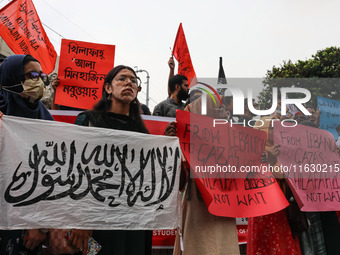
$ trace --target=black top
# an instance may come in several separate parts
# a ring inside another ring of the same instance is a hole
[[[97,255],[150,255],[152,250],[152,231],[136,230],[93,230],[93,238],[103,247]],[[100,113],[92,111],[86,111],[79,114],[74,124],[85,126],[90,126],[136,132],[144,132],[138,129],[137,122],[128,116],[110,112]],[[118,217],[116,221],[120,221]]]
[[[130,116],[108,112],[100,113],[92,111],[86,111],[81,113],[77,116],[77,118],[74,124],[85,126],[91,126],[112,129],[129,131],[138,132],[143,132],[140,130],[138,130],[137,124],[138,123],[129,117]]]

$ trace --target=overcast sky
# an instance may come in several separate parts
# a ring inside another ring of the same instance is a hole
[[[150,75],[150,108],[167,97],[167,83],[169,71],[167,62],[171,54],[169,47],[173,46],[179,24],[182,22],[189,49],[195,70],[198,77],[211,78],[217,77],[219,56],[223,57],[223,63],[226,76],[235,78],[244,77],[264,77],[267,71],[274,65],[278,66],[285,60],[304,60],[308,58],[318,50],[331,46],[340,46],[340,34],[339,30],[340,22],[340,1],[334,0],[226,0],[180,0],[167,1],[155,0],[133,1],[99,0],[95,1],[81,0],[33,0],[38,13],[42,22],[67,39],[109,44],[116,45],[115,65],[122,64],[147,70]],[[45,26],[46,31],[58,54],[60,54],[61,37]],[[140,93],[139,97],[141,102],[145,103],[145,94]],[[8,0],[0,0],[0,8],[8,3]],[[147,82],[145,73],[140,73],[143,82]],[[146,92],[146,85],[143,83],[143,91]]]

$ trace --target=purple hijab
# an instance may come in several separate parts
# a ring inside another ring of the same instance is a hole
[[[37,119],[49,120],[53,120],[53,118],[49,112],[41,102],[40,100],[32,104],[27,100],[19,95],[5,90],[0,88],[0,111],[7,115],[30,118]],[[12,55],[5,59],[0,67],[0,86],[6,86],[8,90],[17,91],[17,87],[13,86],[19,84],[24,80],[24,67],[23,62],[26,55]]]

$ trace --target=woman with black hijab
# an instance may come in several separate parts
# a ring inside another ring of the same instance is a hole
[[[4,114],[14,116],[30,118],[36,119],[53,120],[52,116],[40,101],[44,91],[44,84],[47,80],[47,74],[43,73],[40,64],[36,59],[29,55],[14,55],[6,58],[0,66],[0,115]],[[37,229],[31,229],[26,231],[22,230],[16,230],[10,231],[4,230],[0,230],[0,254],[4,255],[9,254],[40,254],[39,246],[46,238],[46,231]]]
[[[13,55],[6,58],[0,66],[0,119],[3,114],[13,116],[46,120],[54,120],[49,112],[44,106],[40,100],[43,96],[45,83],[47,83],[47,74],[43,73],[39,61],[29,55]],[[15,255],[19,254],[34,255],[41,254],[41,244],[46,238],[48,229],[32,229],[28,230],[0,230],[0,255]],[[70,245],[78,251],[81,250],[83,255],[87,254],[87,243],[91,231],[73,229],[70,235]]]
[[[6,58],[0,67],[0,84],[1,88],[0,93],[0,111],[6,115],[38,119],[53,120],[52,116],[40,101],[43,95],[44,89],[44,82],[46,82],[48,78],[47,74],[42,72],[40,64],[36,59],[29,55],[14,55]]]

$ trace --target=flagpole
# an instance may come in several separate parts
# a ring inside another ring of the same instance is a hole
[[[146,72],[147,76],[146,75],[147,80],[146,85],[147,83],[146,99],[146,106],[150,107],[149,106],[149,79],[150,77],[148,71],[144,70],[138,70],[138,67],[134,67],[137,68],[136,73],[139,72]]]

